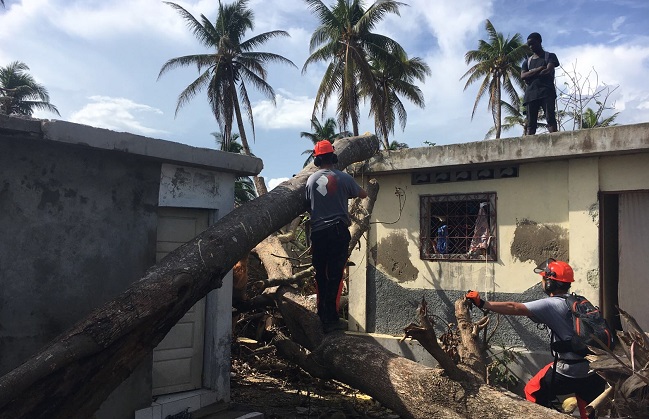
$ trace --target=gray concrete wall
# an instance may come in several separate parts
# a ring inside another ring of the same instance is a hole
[[[368,290],[367,310],[368,332],[399,336],[403,335],[403,328],[410,323],[418,323],[417,312],[417,307],[424,297],[428,304],[428,312],[435,322],[438,336],[446,332],[448,323],[456,323],[453,302],[465,294],[467,290],[410,289],[402,287],[392,279],[370,265],[367,270]],[[501,322],[491,342],[495,345],[510,347],[526,348],[531,351],[543,351],[549,349],[549,341],[547,331],[541,330],[527,317],[510,316],[501,316]],[[539,286],[535,286],[522,293],[498,293],[498,301],[529,301],[545,297]],[[484,315],[479,309],[475,308],[471,311],[475,322]]]
[[[649,146],[649,123],[633,124],[601,128],[562,132],[529,136],[470,142],[437,146],[413,148],[378,153],[366,162],[356,164],[355,168],[365,174],[390,173],[421,171],[432,168],[467,166],[477,167],[487,164],[525,163],[569,158],[620,155],[646,151]]]
[[[155,262],[155,248],[160,164],[137,160],[131,156],[85,149],[62,148],[50,143],[24,140],[0,141],[0,229],[4,238],[0,241],[0,323],[0,374],[5,373],[27,359],[33,352],[103,303],[116,296]]]
[[[122,153],[66,146],[42,140],[12,139],[3,138],[0,144],[0,228],[3,235],[0,246],[0,375],[18,366],[45,344],[96,308],[117,295],[155,263],[155,250],[160,164]],[[150,365],[142,369],[137,391],[130,390],[135,406],[150,402]]]

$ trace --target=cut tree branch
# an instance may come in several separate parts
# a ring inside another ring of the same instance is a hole
[[[477,375],[468,373],[460,380],[453,380],[443,369],[429,368],[394,354],[372,341],[338,331],[324,335],[312,304],[310,309],[304,304],[308,302],[288,287],[280,287],[276,293],[278,305],[290,331],[292,342],[284,341],[278,346],[278,354],[295,362],[316,377],[335,379],[361,391],[375,399],[405,419],[456,418],[494,419],[511,418],[542,419],[555,419],[566,418],[561,413],[524,400],[508,392],[501,391],[484,383]],[[456,304],[456,309],[463,304],[463,300]]]

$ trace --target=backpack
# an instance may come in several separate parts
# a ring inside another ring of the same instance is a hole
[[[607,349],[613,349],[616,343],[613,332],[597,307],[584,297],[573,293],[559,297],[564,298],[572,316],[574,335],[571,340],[552,342],[551,347],[554,352],[573,352],[583,356],[592,353],[587,347],[590,346],[605,349],[593,336],[594,336],[605,345]]]
[[[544,58],[546,65],[548,64],[549,60],[550,53],[548,51],[544,51]],[[529,56],[527,61],[528,65],[528,70],[531,63],[532,56]]]
[[[550,53],[548,51],[544,51],[544,58],[546,65],[548,64],[549,60]],[[528,67],[528,71],[530,70],[529,67],[531,63],[532,57],[533,56],[529,56],[527,60]],[[526,86],[527,85],[528,85],[532,83],[533,82],[528,79],[525,79]]]

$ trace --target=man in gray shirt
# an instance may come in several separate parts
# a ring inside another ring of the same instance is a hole
[[[469,291],[465,296],[477,306],[500,314],[526,316],[530,317],[533,321],[547,325],[553,342],[568,342],[574,334],[572,315],[563,295],[570,294],[570,286],[574,279],[574,272],[568,263],[549,259],[533,270],[542,276],[541,283],[542,289],[550,297],[525,303],[513,302],[489,302],[482,299],[477,291]],[[525,386],[526,399],[549,408],[557,395],[575,394],[582,419],[589,419],[584,408],[605,390],[605,380],[590,370],[588,361],[582,355],[572,352],[553,349],[553,353],[556,357],[556,369],[553,361],[541,369]]]
[[[365,198],[367,194],[350,175],[334,168],[337,160],[333,145],[327,139],[316,143],[314,150],[314,164],[321,168],[308,178],[306,186],[306,198],[309,203],[309,210],[311,217],[311,250],[317,288],[317,308],[325,333],[345,328],[344,322],[340,321],[338,312],[343,273],[348,257],[348,248],[351,237],[348,228],[350,221],[348,211],[348,199],[356,197]]]

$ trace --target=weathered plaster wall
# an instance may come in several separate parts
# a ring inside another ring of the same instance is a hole
[[[406,288],[424,288],[459,289],[478,288],[492,292],[502,289],[520,293],[537,282],[538,278],[530,274],[531,270],[541,259],[557,254],[568,257],[568,192],[566,188],[568,177],[566,162],[547,163],[537,163],[521,166],[519,178],[424,185],[412,185],[409,174],[396,174],[389,176],[378,176],[381,187],[377,204],[374,209],[373,231],[376,235],[376,248],[370,249],[369,258],[379,270],[383,271]],[[419,204],[420,196],[455,193],[477,193],[482,192],[497,192],[498,252],[498,263],[424,261],[420,259],[419,242],[420,231]],[[396,187],[405,192],[405,203],[401,217],[398,212],[399,202],[394,193]]]
[[[373,279],[368,285],[368,330],[374,330],[378,333],[397,335],[402,335],[404,327],[412,322],[418,323],[416,307],[424,297],[428,304],[429,313],[435,322],[438,335],[447,331],[447,324],[456,322],[453,307],[454,301],[464,295],[467,290],[411,289],[401,287],[380,271],[369,267],[368,272]],[[525,317],[510,317],[501,317],[502,325],[494,336],[492,343],[500,346],[525,347],[534,351],[548,349],[547,332],[536,328],[533,322]],[[520,293],[502,293],[498,295],[499,299],[503,299],[519,301],[530,301],[544,296],[539,286],[535,286]],[[473,309],[472,314],[476,320],[483,316],[479,310]]]
[[[513,239],[511,246],[511,252],[519,261],[532,261],[537,265],[547,259],[543,255],[553,255],[554,258],[560,260],[569,260],[569,232],[563,227],[556,225],[540,224],[534,221],[523,219],[517,221]]]
[[[159,205],[164,206],[185,208],[222,209],[219,218],[231,210],[234,205],[234,191],[233,186],[236,175],[229,173],[219,172],[164,163],[161,169],[160,191],[159,196]]]
[[[0,252],[0,375],[19,365],[45,344],[96,308],[117,295],[155,263],[155,250],[160,163],[137,160],[129,155],[66,146],[42,141],[4,139],[0,143],[0,229],[3,233]],[[123,400],[111,410],[112,417],[122,417],[150,400],[150,362],[139,370],[139,378],[129,384],[130,402]]]
[[[368,237],[368,249],[352,254],[352,261],[366,269],[367,284],[359,268],[351,279],[350,291],[365,295],[365,311],[352,306],[357,303],[353,296],[350,311],[354,329],[383,333],[394,333],[414,319],[414,309],[407,309],[408,305],[420,300],[422,295],[430,296],[429,308],[442,317],[448,312],[448,301],[435,295],[456,293],[460,295],[468,289],[478,289],[490,299],[504,300],[511,297],[519,301],[528,301],[534,293],[541,295],[538,285],[540,277],[533,273],[533,268],[548,257],[566,260],[573,266],[576,281],[571,288],[595,302],[599,302],[599,215],[598,194],[600,190],[649,189],[649,154],[572,158],[520,163],[518,178],[419,185],[412,185],[410,172],[393,173],[385,172],[374,174],[381,186],[378,200],[374,208],[372,230]],[[497,192],[497,242],[498,260],[494,262],[450,262],[421,260],[419,251],[420,219],[419,196],[424,195],[475,193]],[[403,191],[406,200],[401,215],[398,200],[394,193],[397,189]]]
[[[647,170],[647,155],[642,153],[632,155],[616,156],[609,157],[600,161],[599,179],[600,181],[600,190],[605,192],[620,191],[630,191],[647,189],[649,184],[649,170]]]
[[[2,181],[0,196],[0,229],[3,233],[0,249],[0,263],[2,275],[0,298],[0,318],[2,322],[0,345],[0,375],[15,367],[37,349],[98,306],[121,292],[155,262],[156,214],[160,166],[156,163],[136,162],[132,157],[71,148],[63,148],[42,142],[37,145],[29,141],[2,141],[0,145],[0,177]]]

